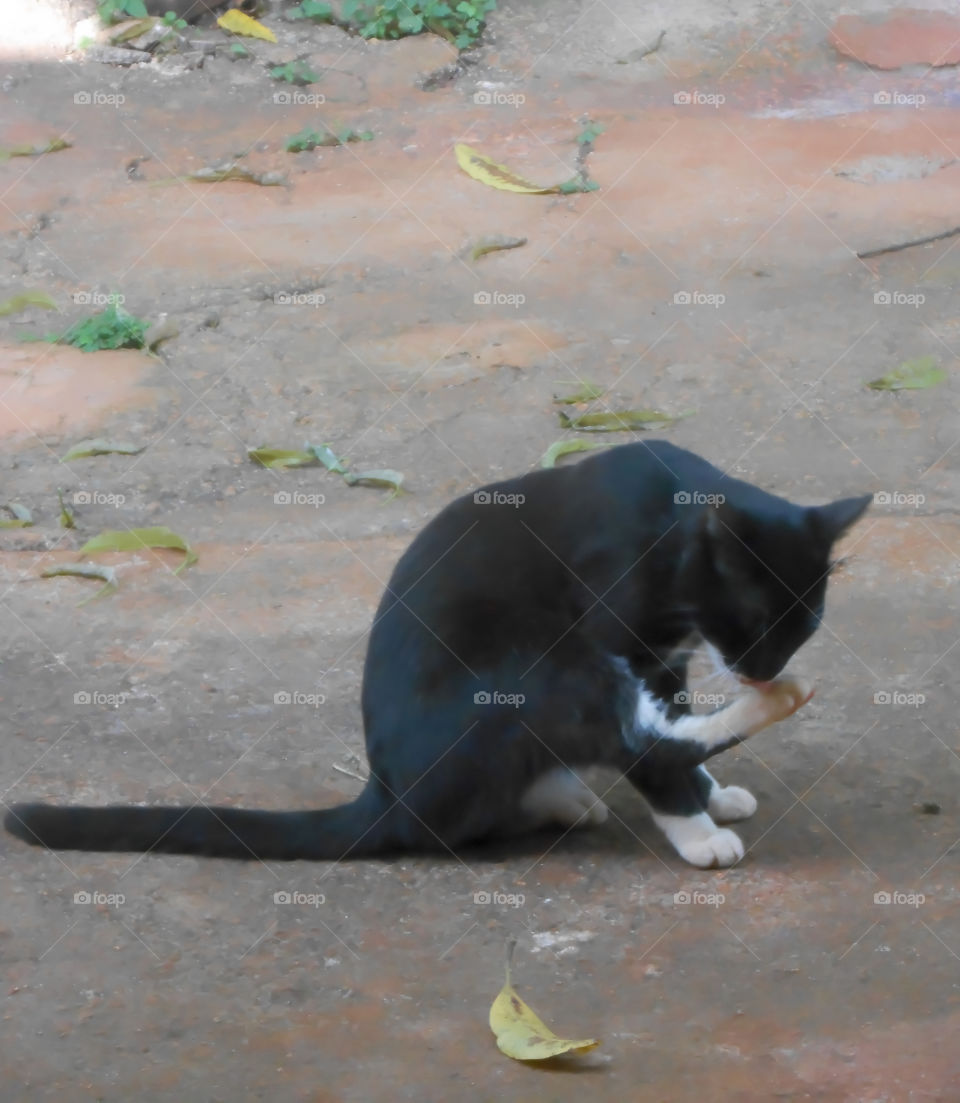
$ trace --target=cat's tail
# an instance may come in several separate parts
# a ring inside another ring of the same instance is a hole
[[[394,848],[395,840],[391,839],[391,808],[376,787],[369,785],[354,802],[324,810],[293,812],[271,812],[199,805],[188,807],[109,806],[105,807],[55,806],[40,803],[13,805],[3,821],[7,831],[26,842],[54,850],[73,850],[184,854],[237,859],[290,860],[300,859],[331,860],[368,857]]]

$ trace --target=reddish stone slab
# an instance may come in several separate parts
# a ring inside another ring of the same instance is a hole
[[[878,21],[855,15],[840,16],[836,21],[830,35],[830,42],[839,52],[876,68],[894,69],[911,64],[928,64],[934,66],[954,65],[960,62],[960,17],[943,12],[927,12],[907,9],[896,11]]]

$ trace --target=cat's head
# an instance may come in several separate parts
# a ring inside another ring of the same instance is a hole
[[[771,513],[734,507],[727,503],[706,510],[700,519],[691,563],[696,625],[705,640],[719,652],[726,666],[745,680],[766,681],[776,678],[799,647],[816,631],[822,617],[827,580],[831,567],[831,548],[840,536],[859,519],[873,499],[869,496],[841,500],[819,507],[791,507]]]

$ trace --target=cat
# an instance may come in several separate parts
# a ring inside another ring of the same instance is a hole
[[[608,811],[576,772],[592,764],[617,769],[648,801],[654,820],[683,859],[701,868],[730,866],[745,854],[740,837],[717,824],[747,818],[757,809],[754,797],[742,787],[718,785],[703,763],[800,708],[813,693],[808,684],[778,675],[820,624],[833,544],[868,508],[870,495],[804,508],[721,472],[703,458],[662,440],[612,447],[566,467],[540,470],[482,488],[449,504],[417,536],[394,569],[372,625],[360,694],[371,778],[355,801],[324,810],[271,812],[198,805],[188,808],[15,806],[4,819],[7,830],[26,842],[55,849],[181,853],[229,858],[338,859],[421,852],[441,852],[554,824],[570,826],[602,823]],[[686,688],[689,651],[701,641],[742,684],[742,694],[710,714],[693,714]]]

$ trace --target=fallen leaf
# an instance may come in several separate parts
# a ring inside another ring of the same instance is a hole
[[[74,517],[72,513],[65,504],[63,499],[62,492],[58,490],[58,498],[61,509],[60,518],[59,517],[61,527],[68,529],[74,529],[76,526]]]
[[[943,381],[947,375],[946,371],[937,366],[934,356],[925,356],[902,363],[898,368],[877,379],[871,381],[866,385],[873,389],[882,390],[925,389]]]
[[[262,447],[248,451],[249,458],[265,467],[273,469],[282,469],[288,467],[310,466],[318,462],[317,456],[311,451],[286,450]]]
[[[28,290],[0,303],[0,316],[6,316],[23,310],[30,306],[38,306],[48,309],[57,310],[56,302],[46,293],[40,290]]]
[[[521,177],[505,166],[499,164],[465,144],[457,143],[454,148],[458,164],[471,177],[491,187],[503,190],[528,194],[551,194],[559,192],[557,184],[545,187],[534,184]]]
[[[147,18],[128,21],[116,26],[110,35],[109,40],[111,45],[117,46],[143,35],[154,28],[157,22],[156,18]]]
[[[248,15],[236,9],[231,9],[218,17],[217,24],[223,29],[231,33],[275,43],[277,39],[271,30]]]
[[[10,503],[3,507],[12,515],[13,520],[0,520],[0,528],[9,529],[16,528],[29,527],[33,525],[33,519],[30,510],[18,503]]]
[[[342,472],[344,480],[349,486],[358,485],[380,487],[390,489],[394,492],[391,497],[395,496],[401,491],[404,478],[403,474],[391,469],[379,469],[355,473],[346,471]]]
[[[521,247],[527,243],[527,238],[521,238],[498,235],[494,235],[480,238],[472,247],[470,251],[470,258],[474,261],[492,252],[512,249]]]
[[[554,1034],[518,995],[512,986],[510,961],[515,944],[512,940],[508,945],[508,958],[506,968],[506,982],[490,1009],[489,1024],[496,1038],[498,1048],[509,1057],[519,1060],[540,1060],[571,1052],[582,1053],[594,1048],[600,1043],[595,1039],[563,1039]]]
[[[174,572],[176,574],[198,561],[198,556],[181,537],[165,526],[125,530],[107,530],[87,541],[80,550],[80,554],[90,554],[101,551],[134,551],[144,548],[165,548],[183,551],[185,555],[184,560]]]
[[[584,382],[578,391],[566,396],[554,396],[553,403],[562,404],[574,404],[588,402],[601,397],[607,389],[598,384],[590,382]]]
[[[669,415],[660,411],[647,409],[583,414],[572,418],[562,411],[558,411],[561,427],[585,431],[610,432],[645,429],[654,424],[667,425],[693,412],[687,411],[678,415]]]
[[[100,438],[84,440],[76,444],[61,458],[60,462],[67,462],[74,459],[112,453],[130,455],[138,454],[143,451],[145,446],[138,446],[129,442],[112,442]]]
[[[40,146],[21,145],[5,149],[0,149],[0,162],[13,157],[38,156],[48,153],[56,152],[64,149],[71,148],[71,143],[62,138],[55,138]]]
[[[553,468],[560,457],[567,454],[608,447],[607,443],[599,442],[590,442],[574,438],[576,439],[559,440],[553,443],[544,454],[540,462],[541,468]]]
[[[105,585],[99,590],[78,603],[78,608],[104,595],[117,589],[115,569],[111,566],[79,563],[75,564],[63,564],[43,571],[41,577],[45,578],[61,576],[73,576],[85,578],[96,578],[104,581]]]
[[[336,455],[330,447],[326,445],[305,445],[307,450],[313,454],[319,462],[331,472],[341,474],[345,474],[347,470],[343,465],[344,461]]]
[[[188,174],[188,178],[200,182],[213,182],[236,181],[252,183],[262,186],[279,186],[287,184],[287,178],[284,173],[276,172],[257,173],[234,162],[230,162],[197,170]]]

